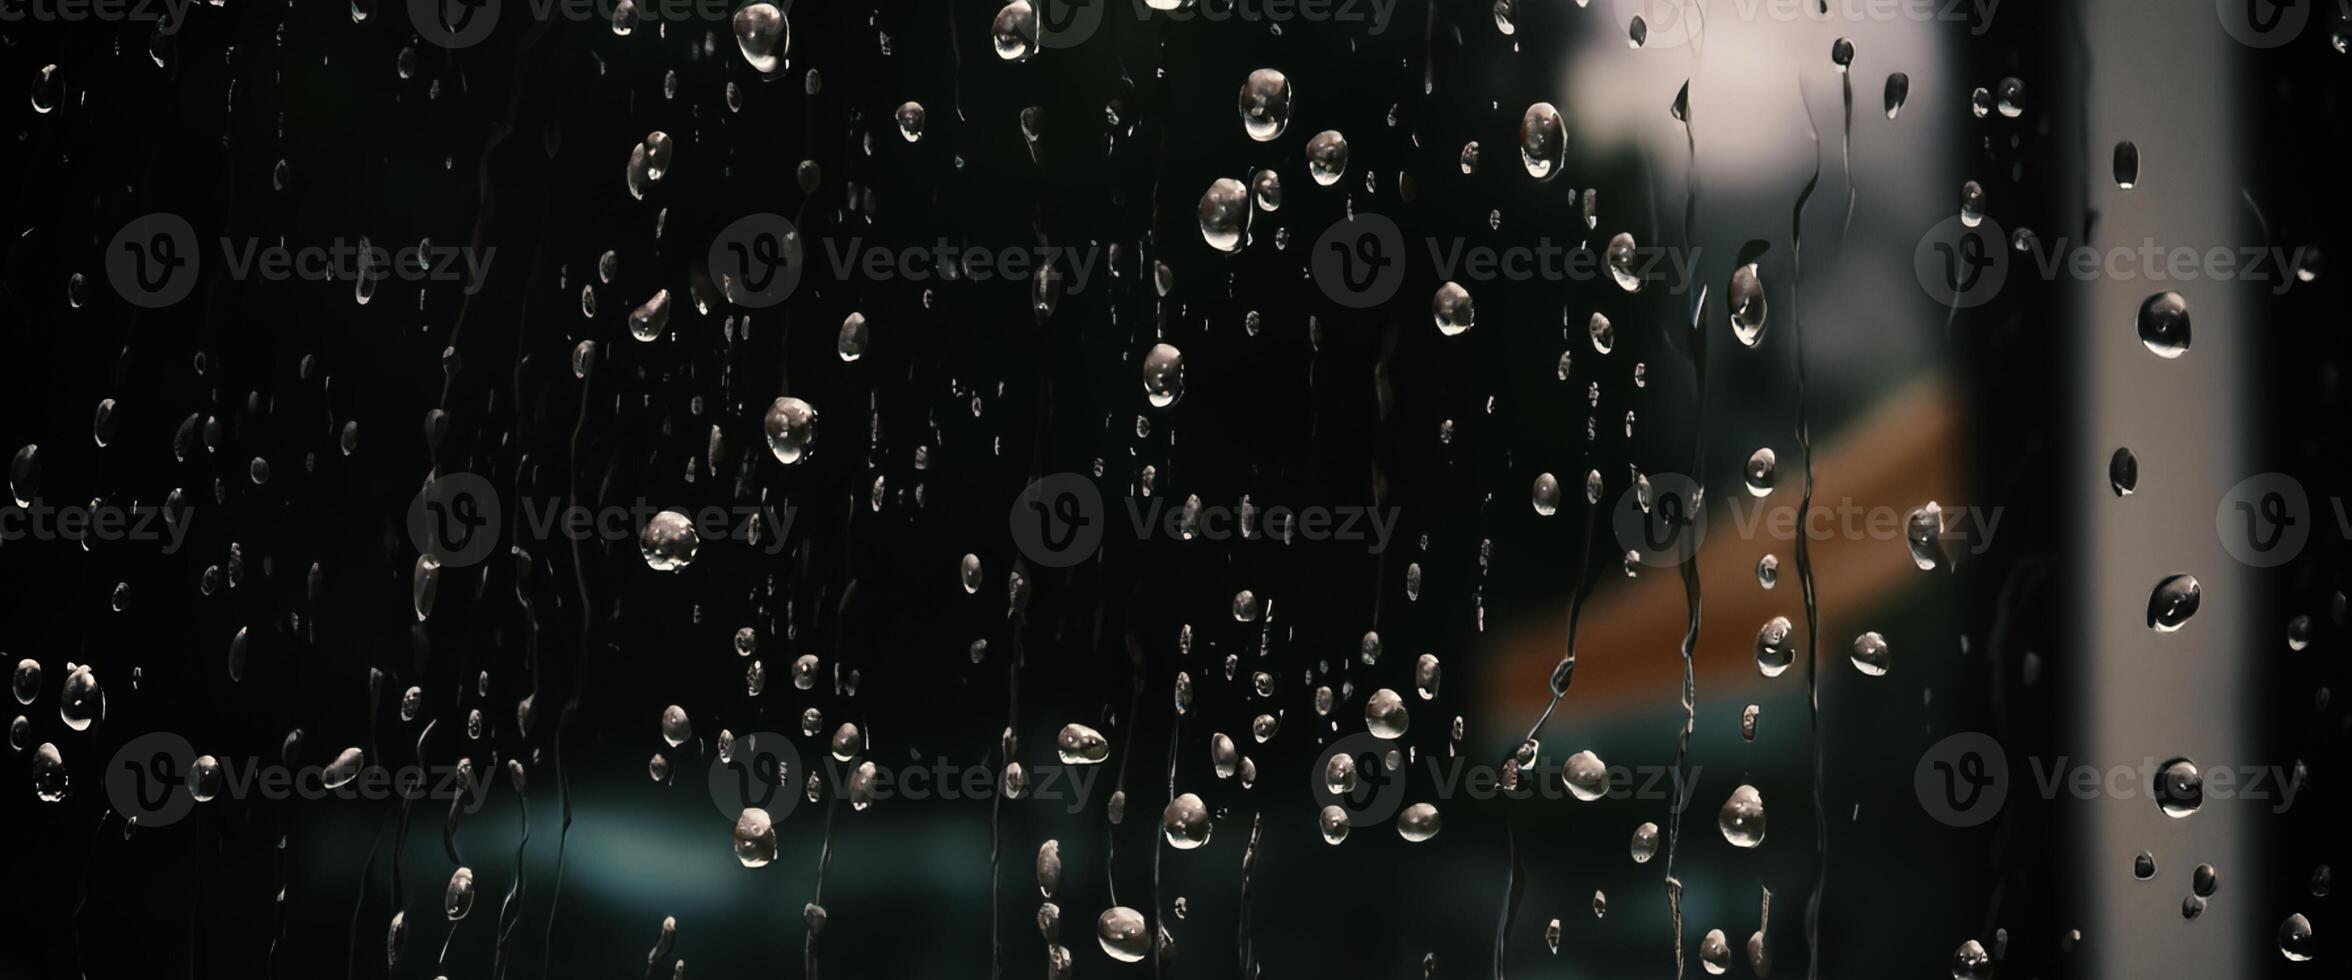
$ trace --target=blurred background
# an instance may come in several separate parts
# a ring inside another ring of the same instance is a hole
[[[0,652],[15,669],[0,977],[183,977],[819,976],[2286,976],[2341,962],[2330,865],[2343,861],[2345,429],[2341,276],[2344,20],[2316,0],[1919,4],[1686,2],[890,4],[216,3],[104,11],[0,0],[0,79],[13,80],[0,313],[0,437],[18,513],[0,544]],[[189,788],[168,818],[131,820],[119,791],[163,732],[227,767],[423,766],[479,785],[467,803]],[[469,280],[240,273],[227,254],[361,241],[462,249],[487,271]],[[125,226],[154,213],[185,219],[202,254],[184,299],[142,304],[114,273]],[[710,266],[737,220],[763,213],[799,230],[798,288],[763,306]],[[485,478],[500,515],[487,558],[444,555],[411,524],[421,495],[455,474]],[[1331,231],[1370,215],[1399,229],[1394,295],[1365,307],[1319,278]],[[865,248],[1060,255],[1045,280],[835,264]],[[1196,498],[1205,512],[1339,515],[1366,534],[1133,525]],[[2271,256],[2262,270],[2053,264],[2052,255],[2144,249]],[[168,511],[167,541],[38,530],[31,513]],[[792,763],[767,801],[773,839],[738,834],[759,731]],[[647,513],[768,514],[759,531],[644,543]],[[1041,486],[1089,488],[1100,545],[1062,552]],[[850,790],[863,768],[977,774],[974,795]],[[570,505],[631,513],[625,532],[567,536],[524,516]],[[1364,752],[1344,840],[1324,823],[1333,750]],[[2206,775],[2203,805],[2168,814],[2157,770],[2183,758]],[[2006,774],[1987,810],[1941,795],[1984,763]],[[1453,263],[1476,251],[1564,257],[1534,275]],[[1654,272],[1629,291],[1609,271],[1621,234]],[[1212,827],[1198,846],[1163,817],[1187,793]],[[1588,751],[1610,774],[1597,800],[1563,788]],[[2162,291],[2180,293],[2195,327],[2141,312]],[[1056,752],[1069,725],[1100,734],[1106,754]],[[2083,767],[2130,775],[2071,793],[2057,775]],[[770,421],[780,397],[814,408],[813,429]],[[1142,935],[1099,935],[1112,909],[1133,909]],[[2224,794],[2218,771],[2271,780]]]

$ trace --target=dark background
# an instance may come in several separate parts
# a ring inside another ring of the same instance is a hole
[[[1570,141],[1567,178],[1534,184],[1512,159],[1517,118],[1603,18],[1528,3],[1505,38],[1483,4],[1399,5],[1390,27],[1139,22],[1118,4],[1089,43],[1010,65],[989,51],[990,4],[796,5],[788,67],[762,80],[721,23],[533,24],[512,1],[488,42],[451,53],[416,39],[403,9],[267,3],[203,9],[161,42],[143,25],[10,22],[0,32],[0,85],[58,65],[65,102],[47,114],[10,101],[0,358],[0,449],[38,443],[45,501],[192,502],[188,547],[12,539],[0,545],[0,651],[44,666],[29,745],[56,742],[74,778],[64,803],[0,792],[10,887],[0,891],[0,976],[383,976],[385,922],[408,913],[399,977],[639,973],[667,915],[694,973],[877,976],[1038,975],[1033,853],[1061,841],[1063,938],[1082,975],[1120,971],[1088,935],[1112,888],[1175,936],[1171,975],[1411,976],[1417,971],[1614,976],[1673,968],[1660,862],[1628,863],[1625,833],[1669,805],[1448,801],[1441,837],[1409,845],[1380,825],[1329,848],[1316,837],[1306,773],[1379,686],[1407,693],[1417,754],[1448,753],[1447,721],[1467,718],[1463,755],[1499,762],[1530,719],[1484,714],[1480,624],[1559,619],[1577,586],[1622,575],[1613,540],[1586,541],[1580,477],[1695,468],[1690,293],[1581,282],[1481,286],[1474,343],[1449,343],[1426,323],[1436,270],[1416,260],[1395,302],[1361,313],[1331,305],[1305,279],[1306,247],[1348,208],[1391,215],[1410,233],[1503,243],[1583,238],[1571,184],[1607,201],[1595,240],[1681,241],[1683,196],[1634,154]],[[1938,696],[1830,699],[1823,716],[1832,860],[1820,932],[1828,974],[1936,975],[1960,938],[2010,934],[2005,976],[2068,976],[2064,820],[2017,796],[2002,822],[1955,833],[1911,809],[1912,729],[1999,731],[2014,757],[2060,743],[2068,687],[2059,455],[2085,451],[2059,420],[2073,355],[2046,330],[2064,285],[2030,284],[1956,320],[1943,374],[1965,396],[1978,498],[2010,508],[2002,541],[1949,585],[1887,616],[1976,636],[1997,665],[2040,652],[2041,685],[1954,661],[1906,677]],[[804,802],[778,824],[778,861],[743,870],[702,784],[718,730],[795,732],[807,706],[864,730],[875,762],[999,766],[1007,726],[1032,767],[1071,720],[1109,735],[1114,754],[1080,814],[1066,802]],[[406,507],[431,472],[486,474],[514,501],[795,508],[782,556],[719,541],[677,574],[651,572],[624,539],[570,546],[506,526],[519,557],[444,569],[431,619],[413,615]],[[487,807],[454,824],[434,805],[218,799],[177,825],[128,832],[106,806],[100,764],[137,733],[173,730],[219,758],[271,760],[298,727],[312,766],[353,745],[384,765],[465,759],[496,780]],[[1169,501],[1384,507],[1402,515],[1386,554],[1356,544],[1110,539],[1099,559],[1069,571],[1027,567],[1005,529],[1008,506],[1036,475],[1089,472],[1116,503],[1151,465]],[[496,246],[480,292],[388,281],[362,306],[349,283],[236,281],[211,264],[188,301],[141,311],[107,291],[100,251],[124,221],[157,210],[184,215],[204,238]],[[761,210],[791,215],[808,240],[1091,248],[1098,274],[1037,317],[1023,283],[840,282],[817,263],[787,306],[747,312],[720,302],[701,265],[717,230]],[[1738,762],[1724,704],[1702,701],[1701,776],[1679,858],[1690,951],[1710,926],[1745,940],[1759,883],[1772,889],[1774,972],[1802,976],[1815,816],[1803,792],[1774,793],[1768,846],[1735,851],[1709,825],[1736,783],[1807,784],[1804,749]],[[2279,582],[2277,616],[2314,612],[2321,651],[2270,678],[2275,756],[2308,763],[2315,793],[2267,836],[2271,867],[2226,873],[2321,922],[2308,867],[2339,860],[2344,716],[2324,695],[2341,678],[2340,541],[2325,538]],[[2276,238],[2338,253],[2345,200],[2316,136],[2342,131],[2341,57],[2313,43],[2246,61],[2265,138],[2247,149]],[[2268,405],[2267,454],[2320,493],[2343,487],[2342,287],[2329,277],[2278,300],[2275,335],[2247,388]],[[1711,374],[1704,470],[1712,493],[1734,494],[1748,425],[1784,433],[1801,400],[1818,435],[1853,416],[1871,392],[1815,358],[1812,389]],[[2105,156],[2043,126],[1971,134],[1971,170],[1999,176],[2003,222],[2056,228]],[[2069,58],[2065,3],[1952,40],[1967,78],[2029,73],[2053,103]],[[1287,194],[1238,257],[1211,252],[1193,222],[1200,188],[1276,166]],[[1638,725],[1548,736],[1548,763],[1588,742],[1614,763],[1672,765],[1676,692],[1661,690]],[[1248,142],[1233,115],[1238,80],[1267,65],[1290,73],[1298,107],[1280,141]],[[1218,816],[1211,846],[1153,856],[1174,723],[1177,791],[1200,793]],[[814,455],[788,468],[764,451],[759,417],[779,393],[808,399],[822,414]],[[106,686],[107,719],[76,734],[52,710],[67,662],[92,664]],[[1185,351],[1186,395],[1163,412],[1137,390],[1143,353],[1162,339]],[[624,185],[630,147],[656,129],[676,141],[674,168],[641,202]],[[1336,188],[1307,180],[1303,140],[1324,128],[1347,133],[1352,162]],[[1758,227],[1777,312],[1796,279],[1785,220]],[[1242,743],[1258,783],[1213,779],[1204,746],[1216,730]],[[475,870],[480,895],[452,932],[437,899],[456,862]],[[666,287],[673,314],[656,342],[629,337],[627,311]],[[173,436],[191,415],[219,420],[220,445],[175,460]],[[1521,496],[1539,471],[1562,477],[1562,515],[1539,521]],[[749,697],[731,637],[754,626],[768,689]],[[1829,236],[1843,196],[1830,171],[1805,218],[1807,235]],[[860,361],[834,355],[837,325],[855,309],[873,326]],[[1412,697],[1413,657],[1446,650],[1439,697]],[[670,750],[655,724],[665,704],[689,709],[698,739]],[[1600,308],[1619,325],[1616,354],[1592,357],[1583,316]],[[909,99],[928,109],[921,142],[899,140],[891,113]],[[801,916],[820,880],[829,923],[810,953]],[[1869,312],[1812,305],[1807,330],[1850,327]],[[236,550],[242,581],[205,596],[197,583]],[[1238,589],[1273,601],[1271,623],[1228,614]],[[119,406],[109,446],[90,439],[92,410],[108,396]],[[1309,707],[1316,685],[1353,686],[1327,723]],[[1794,371],[1797,331],[1777,324],[1765,352]],[[803,652],[823,659],[813,690],[794,689],[788,665]],[[1169,709],[1179,669],[1199,694],[1181,723]],[[224,669],[237,630],[252,637],[242,681]],[[1822,636],[1823,673],[1844,676],[1842,637]],[[1275,709],[1283,734],[1256,745],[1249,718]],[[1354,658],[1367,628],[1389,651],[1375,666]],[[580,340],[599,345],[585,383],[570,368]],[[986,569],[976,594],[956,579],[966,552]],[[1241,868],[1254,817],[1264,828],[1245,891]],[[1032,105],[1047,121],[1033,149],[1017,120]],[[1129,799],[1122,824],[1103,818],[1113,780]],[[396,713],[410,685],[426,692],[417,723]],[[1456,165],[1466,139],[1485,147],[1477,174]],[[1274,699],[1247,696],[1254,670],[1274,675]],[[1549,917],[1567,930],[1557,959],[1541,943]],[[813,194],[794,180],[804,158],[823,169]],[[1914,106],[1965,126],[1965,105]],[[1665,112],[1673,92],[1627,92]]]

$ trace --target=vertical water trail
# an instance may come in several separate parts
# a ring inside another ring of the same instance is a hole
[[[992,941],[991,977],[1001,977],[1003,947],[1001,929],[999,885],[1003,834],[1002,813],[1006,790],[1001,778],[991,798],[990,821],[990,917]],[[1023,658],[1022,643],[1025,621],[1017,600],[1011,615],[1013,621],[1008,662],[1007,722],[999,741],[1004,763],[998,767],[1000,774],[1014,763],[1017,735],[1020,670]],[[1041,412],[1041,425],[1046,413]]]
[[[1847,209],[1841,232],[1841,240],[1849,233],[1858,200],[1858,187],[1856,183],[1851,151],[1852,147],[1854,97],[1851,71],[1842,66],[1839,73],[1842,86],[1843,102],[1843,127],[1842,156],[1844,176],[1848,191]]]
[[[1817,854],[1816,880],[1806,903],[1806,933],[1809,980],[1817,980],[1820,970],[1819,919],[1828,868],[1823,754],[1818,667],[1818,603],[1807,535],[1799,534],[1793,550],[1805,609],[1807,645],[1806,679],[1810,714],[1810,737],[1813,773],[1812,798]],[[1820,180],[1819,131],[1815,125],[1800,73],[1796,84],[1815,150],[1815,167],[1793,206],[1791,231],[1792,259],[1790,306],[1795,349],[1798,408],[1796,434],[1805,473],[1798,517],[1800,527],[1808,524],[1815,483],[1810,433],[1803,321],[1797,304],[1801,289],[1802,223],[1804,211]]]
[[[1126,769],[1133,754],[1135,740],[1132,736],[1144,689],[1144,657],[1141,644],[1131,632],[1124,637],[1129,658],[1131,694],[1129,710],[1124,717],[1127,723],[1118,740],[1120,761],[1114,775],[1112,798],[1121,800],[1124,790]],[[1117,824],[1123,821],[1123,817],[1112,822],[1113,826],[1106,836],[1105,877],[1110,906],[1118,907],[1116,862],[1117,846]]]
[[[823,886],[833,850],[835,817],[839,806],[839,793],[830,793],[828,799],[825,831],[821,847],[814,899],[811,904],[816,911],[812,913],[804,910],[804,924],[807,929],[804,942],[804,969],[803,980],[818,980],[817,940],[820,929],[817,916],[822,914]]]
[[[1504,907],[1505,911],[1497,927],[1492,956],[1493,975],[1498,980],[1503,980],[1510,929],[1524,894],[1526,877],[1524,859],[1516,846],[1515,832],[1508,818],[1506,808],[1504,824],[1508,869]]]
[[[1258,975],[1250,933],[1250,885],[1259,847],[1262,841],[1263,812],[1252,813],[1252,830],[1243,856],[1238,901],[1237,950],[1241,980],[1251,980]]]
[[[1705,520],[1705,465],[1707,293],[1702,285],[1692,317],[1691,348],[1695,405],[1691,479],[1696,497],[1689,508],[1694,525],[1678,537],[1679,565],[1686,601],[1687,625],[1680,649],[1683,670],[1681,698],[1685,719],[1678,731],[1664,873],[1671,922],[1674,932],[1675,977],[1680,980],[1686,967],[1683,940],[1682,885],[1673,873],[1683,815],[1690,801],[1689,748],[1695,725],[1696,686],[1694,657],[1702,618],[1702,594],[1695,554],[1697,531]],[[1684,247],[1695,247],[1695,209],[1700,184],[1695,148],[1695,111],[1689,102],[1687,81],[1675,107],[1685,130],[1689,164],[1683,232]]]
[[[817,949],[823,921],[823,890],[835,842],[835,817],[840,801],[840,791],[829,795],[813,899],[803,915],[806,934],[804,945],[804,980],[816,980],[819,972]],[[852,576],[844,585],[841,596],[833,605],[832,619],[829,625],[830,645],[827,656],[837,667],[844,663],[842,644],[846,631],[844,621],[856,595],[858,580]],[[842,518],[843,536],[842,547],[844,568],[853,565],[850,557],[854,552],[854,530],[858,507],[857,497],[853,494],[845,496],[846,512]],[[857,719],[861,744],[857,746],[852,761],[867,757],[872,728],[868,719],[861,714]],[[854,783],[859,767],[852,765],[850,779]],[[836,679],[833,692],[838,696],[842,689]],[[819,765],[827,764],[820,758]]]
[[[557,719],[551,742],[551,762],[556,774],[560,811],[558,842],[542,949],[541,978],[545,980],[552,951],[552,941],[561,895],[569,831],[573,818],[569,775],[563,764],[563,739],[574,716],[586,679],[585,674],[593,632],[594,613],[586,574],[580,536],[572,534],[569,547],[580,606],[580,634],[575,647],[575,668],[570,691]],[[579,506],[579,448],[586,421],[595,372],[592,367],[581,379],[580,405],[571,437],[566,467],[567,491],[566,512],[575,512]],[[536,701],[520,715],[526,718],[537,712]]]
[[[1164,907],[1161,891],[1161,858],[1165,850],[1165,831],[1156,826],[1153,833],[1152,890],[1154,941],[1156,945],[1159,909]],[[1171,714],[1166,774],[1167,798],[1172,804],[1175,796],[1181,714]],[[1155,954],[1153,958],[1155,979],[1164,973],[1164,958]]]
[[[371,838],[367,859],[363,865],[359,886],[354,897],[346,958],[346,980],[350,980],[355,969],[359,933],[358,929],[377,856],[381,846],[382,830],[381,826]],[[368,723],[366,731],[365,758],[381,759],[377,738],[380,698],[382,691],[382,672],[370,667],[368,682]],[[396,915],[401,909],[399,883],[395,874],[393,907]]]

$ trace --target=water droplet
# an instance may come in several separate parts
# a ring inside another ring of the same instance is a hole
[[[1910,79],[1906,73],[1898,72],[1888,75],[1885,86],[1885,105],[1886,115],[1889,120],[1896,118],[1907,99],[1910,87]]]
[[[2135,142],[2127,140],[2116,143],[2113,153],[2113,177],[2120,189],[2129,190],[2134,188],[2139,180],[2140,164],[2140,152]]]
[[[1550,102],[1536,102],[1526,109],[1520,122],[1519,137],[1521,160],[1528,174],[1538,180],[1548,180],[1559,171],[1564,157],[1566,134],[1561,115]]]
[[[1458,336],[1470,330],[1475,324],[1475,308],[1469,292],[1457,282],[1449,281],[1441,285],[1432,297],[1431,310],[1433,321],[1442,334],[1449,337]]]
[[[2173,632],[2181,629],[2198,610],[2201,600],[2201,585],[2192,574],[2174,574],[2163,579],[2155,586],[2148,603],[2146,620],[2149,627],[2159,632]]]
[[[1388,739],[1400,738],[1409,729],[1409,714],[1401,696],[1391,689],[1382,688],[1375,691],[1367,700],[1364,711],[1368,730],[1377,737]]]
[[[1979,941],[1971,939],[1964,942],[1953,954],[1951,973],[1954,980],[1989,980],[1992,974],[1992,959]]]
[[[1180,850],[1190,850],[1204,845],[1210,837],[1212,825],[1207,807],[1196,793],[1184,793],[1171,800],[1163,810],[1161,825],[1164,837],[1170,846]]]
[[[1310,175],[1317,184],[1323,186],[1333,185],[1343,176],[1349,161],[1349,146],[1344,136],[1333,130],[1326,130],[1312,137],[1305,148]]]
[[[1944,551],[1944,526],[1942,509],[1936,501],[1929,502],[1910,511],[1906,518],[1906,543],[1912,559],[1920,570],[1934,570],[1947,561]]]
[[[1760,447],[1751,454],[1744,468],[1746,487],[1751,496],[1761,498],[1769,495],[1775,487],[1777,459],[1776,453],[1769,447]]]
[[[1246,132],[1253,141],[1266,142],[1280,137],[1287,127],[1291,111],[1293,89],[1285,73],[1275,69],[1263,68],[1251,72],[1240,91],[1238,107]]]
[[[1711,929],[1703,937],[1699,950],[1699,957],[1706,972],[1711,975],[1722,975],[1728,971],[1732,959],[1726,935],[1719,929]]]
[[[992,23],[991,33],[996,54],[1001,60],[1015,62],[1026,61],[1036,52],[1038,27],[1033,6],[1026,0],[1014,0],[999,10]]]
[[[1858,636],[1853,643],[1851,661],[1857,670],[1868,676],[1885,676],[1891,665],[1890,651],[1887,641],[1877,631],[1868,631]]]
[[[781,57],[789,51],[790,41],[789,25],[776,6],[765,2],[748,4],[733,14],[732,27],[740,50],[749,64],[764,76],[778,71]],[[615,33],[626,34],[621,28],[620,11],[615,10]],[[632,23],[635,19],[633,3],[630,7]]]
[[[1631,233],[1621,232],[1613,237],[1608,244],[1606,254],[1606,263],[1616,284],[1627,293],[1639,292],[1644,284],[1636,268],[1639,247]],[[1607,348],[1603,347],[1602,352],[1607,354]],[[1600,345],[1596,335],[1596,347]]]
[[[2184,818],[2196,812],[2203,802],[2202,776],[2196,765],[2187,758],[2176,758],[2163,765],[2155,777],[2154,792],[2162,812],[2175,819]]]
[[[2111,457],[2108,472],[2111,490],[2119,497],[2131,495],[2136,489],[2139,467],[2137,457],[2129,447],[2122,447],[2117,449]]]
[[[1425,802],[1408,805],[1398,816],[1397,823],[1399,835],[1409,842],[1425,842],[1438,834],[1442,823],[1439,812],[1434,805]]]
[[[1647,864],[1654,856],[1658,846],[1660,830],[1654,822],[1644,822],[1636,827],[1632,834],[1629,846],[1629,852],[1633,861],[1638,864]]]
[[[2166,359],[2178,358],[2188,351],[2191,341],[2191,320],[2188,302],[2178,292],[2164,291],[2148,297],[2142,304],[2137,314],[2136,325],[2140,340],[2152,352]]]
[[[1615,336],[1613,324],[1603,313],[1594,312],[1588,322],[1588,334],[1596,351],[1605,355],[1613,350]]]
[[[764,415],[764,428],[769,447],[778,461],[788,465],[800,462],[811,450],[816,435],[817,411],[808,403],[798,398],[786,396],[775,399]]]
[[[1198,207],[1199,228],[1203,238],[1210,246],[1222,252],[1233,253],[1241,250],[1243,226],[1250,209],[1249,192],[1240,181],[1230,178],[1219,178],[1213,182],[1200,199]]]
[[[701,543],[700,536],[687,516],[675,510],[663,510],[652,517],[641,532],[639,544],[641,556],[649,567],[656,571],[672,571],[688,567],[696,557]]]
[[[1562,767],[1562,778],[1572,794],[1580,801],[1589,802],[1599,799],[1609,791],[1610,777],[1607,767],[1597,755],[1588,749],[1576,753],[1564,761]]]
[[[1785,616],[1775,616],[1761,627],[1757,635],[1755,646],[1755,658],[1759,672],[1766,677],[1778,677],[1793,663],[1793,648],[1789,645],[1793,626]]]
[[[2317,951],[2311,924],[2303,914],[2297,913],[2288,916],[2281,924],[2277,932],[2279,951],[2288,961],[2303,962],[2311,960]]]
[[[1172,345],[1162,343],[1154,345],[1146,355],[1143,365],[1143,386],[1152,407],[1167,408],[1181,398],[1184,390],[1184,366],[1182,353]]]
[[[1767,319],[1767,306],[1764,288],[1760,281],[1757,265],[1753,262],[1742,265],[1734,271],[1727,293],[1731,323],[1735,336],[1744,347],[1754,348],[1759,344],[1765,331]]]

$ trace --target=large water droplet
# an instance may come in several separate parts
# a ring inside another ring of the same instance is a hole
[[[1564,125],[1559,112],[1550,102],[1539,102],[1531,105],[1524,112],[1519,129],[1520,156],[1527,173],[1538,180],[1548,180],[1559,171],[1564,157],[1566,137]]]
[[[1719,830],[1727,841],[1739,848],[1753,848],[1761,844],[1766,834],[1766,820],[1764,806],[1759,790],[1750,785],[1742,784],[1733,791],[1719,811],[1718,820]]]
[[[2191,341],[2191,319],[2187,301],[2178,292],[2164,291],[2150,296],[2142,303],[2136,318],[2136,327],[2140,340],[2152,352],[2166,359],[2178,358],[2188,351]]]
[[[2149,627],[2159,632],[2173,632],[2181,629],[2198,610],[2201,600],[2201,585],[2192,574],[2174,574],[2160,581],[2153,590],[2148,603],[2146,620]]]
[[[1471,296],[1467,290],[1457,282],[1447,281],[1440,286],[1433,296],[1431,307],[1433,322],[1444,336],[1458,336],[1470,330],[1475,324],[1475,307]]]
[[[1279,137],[1287,127],[1291,111],[1293,89],[1285,73],[1275,69],[1266,68],[1252,71],[1240,91],[1238,108],[1245,130],[1251,139],[1261,142],[1271,141]]]

